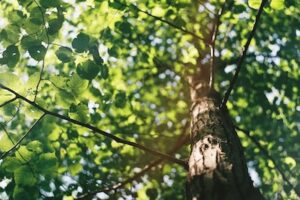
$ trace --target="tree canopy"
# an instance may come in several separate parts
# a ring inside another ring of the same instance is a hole
[[[35,199],[119,199],[184,199],[186,175],[185,161],[189,154],[188,139],[189,111],[191,104],[188,77],[194,75],[202,65],[202,76],[208,76],[212,67],[215,73],[213,84],[216,89],[228,99],[225,103],[234,122],[243,146],[250,175],[266,199],[298,199],[300,192],[300,139],[299,135],[300,129],[300,59],[300,2],[296,0],[241,0],[237,1],[221,0],[76,0],[1,0],[0,5],[0,94],[0,199],[30,200]],[[234,86],[231,81],[237,69],[239,73]]]

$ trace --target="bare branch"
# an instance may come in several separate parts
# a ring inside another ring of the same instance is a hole
[[[227,90],[222,100],[222,102],[220,106],[220,108],[224,108],[232,90],[236,82],[244,60],[246,57],[247,52],[252,39],[254,37],[256,29],[257,29],[258,23],[262,14],[264,5],[266,4],[267,0],[262,0],[258,13],[257,13],[253,28],[249,35],[246,43],[243,49],[243,52],[237,63],[237,68],[233,77],[230,82],[229,88]]]
[[[126,140],[109,133],[98,128],[87,123],[84,123],[66,116],[60,114],[49,110],[41,106],[21,95],[15,91],[7,87],[0,83],[0,88],[1,88],[8,91],[12,93],[17,97],[34,107],[48,115],[54,116],[54,117],[65,120],[69,122],[86,128],[94,132],[95,133],[102,135],[111,139],[117,142],[118,143],[125,144],[139,149],[149,153],[153,155],[158,156],[165,159],[178,164],[182,166],[186,169],[187,169],[187,163],[184,161],[171,156],[149,148],[137,143]]]
[[[89,199],[98,193],[103,192],[108,192],[119,189],[123,187],[127,184],[132,183],[132,181],[136,180],[145,174],[154,167],[158,165],[160,163],[164,161],[164,159],[160,158],[159,158],[144,167],[142,170],[131,177],[127,179],[122,182],[116,184],[109,187],[93,191],[87,193],[77,198],[76,199],[76,200],[80,200]],[[173,154],[177,151],[184,145],[188,142],[189,138],[189,136],[186,132],[189,126],[189,125],[187,122],[186,124],[182,132],[182,133],[178,139],[176,144],[174,146],[169,152],[169,154]]]
[[[278,164],[275,160],[268,152],[259,142],[256,138],[250,135],[250,131],[243,129],[239,127],[235,126],[235,129],[244,133],[259,149],[264,155],[266,157],[273,162],[274,165],[277,170],[281,175],[283,179],[296,193],[297,195],[297,192],[295,188],[291,182],[289,180],[284,173],[284,171],[280,168]],[[289,169],[286,170],[293,176],[293,172]]]
[[[25,138],[32,130],[42,119],[46,114],[44,113],[31,127],[18,141],[19,142],[15,143],[13,147],[12,147],[7,151],[1,155],[0,160],[5,159],[8,155],[12,153],[19,148],[20,143],[25,139]]]
[[[47,30],[45,17],[43,11],[41,7],[36,0],[34,0],[35,4],[37,5],[40,12],[41,13],[44,27],[47,39],[47,42],[46,51],[42,61],[42,67],[40,72],[40,76],[38,82],[36,86],[34,100],[35,102],[38,92],[39,88],[42,78],[45,66],[45,60],[47,52],[49,48],[50,41],[48,32]]]
[[[16,97],[13,98],[1,104],[0,107],[2,107],[16,100],[18,98]]]
[[[141,9],[135,5],[131,3],[132,4],[127,4],[120,2],[122,1],[116,0],[114,1],[116,2],[123,6],[127,8],[132,8],[136,9],[136,11],[143,13],[157,20],[169,25],[170,26],[185,33],[190,35],[204,42],[204,44],[209,45],[209,43],[202,37],[182,27],[178,26],[175,24],[169,21],[164,19],[161,17],[156,16],[151,14],[150,12],[146,11],[145,11]]]
[[[211,90],[214,89],[214,85],[215,67],[215,44],[216,38],[218,34],[219,28],[219,26],[221,22],[220,20],[225,10],[226,5],[226,1],[225,1],[222,7],[219,12],[214,21],[213,29],[212,30],[210,46],[211,55],[210,70],[210,74],[209,87]]]

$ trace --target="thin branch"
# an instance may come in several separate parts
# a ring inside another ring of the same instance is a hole
[[[262,14],[264,5],[266,4],[267,0],[262,0],[258,13],[257,13],[253,28],[249,35],[246,43],[244,47],[243,52],[237,63],[237,68],[233,77],[230,82],[229,88],[227,90],[222,100],[222,102],[220,106],[220,108],[224,108],[232,90],[236,82],[244,60],[246,57],[247,52],[252,39],[254,37],[256,29],[257,29],[258,23]]]
[[[16,151],[20,156],[21,158],[24,162],[30,169],[33,175],[34,174],[35,174],[32,166],[31,165],[25,158],[18,150],[17,148]],[[13,145],[17,145],[15,143],[6,129],[4,124],[0,123],[0,125],[3,130]]]
[[[182,27],[178,26],[175,24],[169,21],[164,19],[161,17],[156,16],[151,14],[150,12],[146,11],[145,11],[141,9],[135,5],[131,3],[129,4],[123,3],[118,0],[116,0],[114,1],[121,5],[129,9],[133,7],[137,11],[145,14],[155,19],[156,20],[160,21],[167,24],[172,27],[183,32],[192,36],[204,42],[204,44],[209,45],[209,43],[202,37]]]
[[[186,169],[187,169],[187,163],[184,161],[173,157],[167,154],[162,153],[144,146],[140,144],[123,139],[100,129],[87,123],[84,123],[71,118],[49,110],[41,106],[21,95],[15,91],[7,87],[0,83],[0,88],[1,88],[8,91],[12,93],[22,100],[26,102],[32,106],[45,113],[46,114],[53,116],[57,118],[65,120],[69,122],[86,128],[98,134],[102,135],[111,139],[117,142],[118,143],[125,144],[139,149],[149,153],[156,156],[163,158],[178,164],[182,166]]]
[[[284,171],[280,168],[278,164],[275,160],[268,152],[259,142],[255,137],[251,136],[249,131],[239,127],[235,126],[234,126],[236,130],[243,132],[259,149],[264,155],[266,157],[273,162],[274,165],[277,170],[281,175],[284,181],[286,181],[291,188],[293,188],[297,195],[297,192],[294,187],[292,183],[289,180],[284,173]],[[288,168],[287,172],[288,170],[290,174],[293,174]]]
[[[2,107],[16,100],[18,98],[16,97],[13,98],[1,104],[0,107]]]
[[[219,29],[219,28],[221,21],[220,22],[221,17],[223,14],[225,10],[226,5],[226,1],[225,1],[222,7],[219,12],[214,21],[214,23],[211,36],[210,49],[211,56],[210,71],[210,75],[209,86],[210,90],[214,89],[214,85],[215,67],[215,44]]]
[[[13,147],[12,147],[7,151],[1,155],[0,160],[4,159],[10,154],[16,150],[17,150],[20,144],[32,130],[42,119],[46,114],[44,113],[31,127],[18,141],[19,142],[15,143]]]
[[[19,100],[19,102],[16,112],[12,115],[10,119],[4,122],[7,124],[13,120],[14,120],[15,116],[16,117],[20,110],[21,106],[21,102]]]
[[[131,177],[127,179],[122,182],[116,184],[109,187],[93,191],[87,193],[75,199],[78,200],[85,200],[90,199],[95,195],[98,193],[104,192],[106,193],[112,191],[114,191],[123,187],[127,184],[132,183],[132,181],[136,180],[145,174],[154,167],[158,165],[160,163],[164,161],[164,159],[160,158],[155,160],[149,164],[145,166],[142,170]],[[173,154],[177,151],[184,145],[188,142],[189,138],[189,135],[185,133],[188,128],[189,124],[187,122],[186,124],[181,135],[178,139],[176,143],[173,148],[169,151],[169,154]]]
[[[36,0],[34,0],[34,1],[38,7],[39,10],[42,16],[43,23],[45,31],[45,32],[47,39],[47,43],[45,55],[43,57],[42,63],[42,67],[40,72],[40,76],[38,82],[36,86],[34,100],[35,102],[38,92],[39,88],[42,78],[45,66],[45,60],[47,52],[49,48],[50,41],[48,32],[47,30],[45,17],[43,11],[41,7]]]

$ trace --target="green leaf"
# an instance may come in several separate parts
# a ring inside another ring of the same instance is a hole
[[[289,164],[289,166],[291,169],[295,167],[296,167],[296,162],[294,158],[287,156],[289,157],[285,157],[284,161],[288,166]]]
[[[283,9],[285,5],[284,4],[285,0],[271,0],[271,5],[270,3],[271,8],[276,9],[274,10],[279,10]]]
[[[148,188],[146,191],[146,195],[151,199],[156,199],[158,195],[158,192],[156,188]]]
[[[36,140],[32,140],[34,141],[29,142],[26,146],[27,149],[36,153],[41,153],[43,150],[43,145],[40,141]]]
[[[174,24],[178,26],[179,27],[184,27],[186,24],[187,23],[183,20],[184,19],[179,16],[177,16],[174,20]]]
[[[31,57],[37,61],[39,61],[43,59],[46,53],[46,48],[41,44],[37,45],[31,46],[28,48],[28,51]]]
[[[10,44],[13,43],[17,43],[19,39],[20,29],[21,28],[13,24],[9,24],[11,25],[6,26],[4,31],[3,29],[1,32],[1,36],[0,40],[3,40],[9,42]]]
[[[56,33],[60,30],[62,26],[64,21],[63,22],[63,18],[56,18],[58,19],[53,19],[49,20],[48,24],[49,22],[48,32],[51,36],[52,35]]]
[[[100,68],[100,74],[103,79],[107,79],[109,74],[109,70],[107,66],[108,65],[102,65]]]
[[[120,108],[124,108],[126,104],[126,93],[122,91],[120,91],[120,92],[116,94],[115,99],[115,103],[116,107]]]
[[[87,61],[78,65],[76,70],[78,75],[82,78],[84,79],[91,80],[95,78],[98,74],[100,70],[100,66],[96,64],[92,61],[88,60],[90,61]]]
[[[30,166],[24,165],[19,168],[15,170],[14,175],[14,179],[17,185],[32,186],[37,182],[37,180],[33,173],[29,167]]]
[[[56,171],[57,165],[57,158],[54,152],[52,153],[45,153],[40,155],[37,164],[37,168],[41,173],[46,174],[51,174]]]
[[[16,75],[12,73],[8,72],[4,73],[0,73],[0,83],[18,92],[19,92],[24,89],[20,88],[20,85],[22,85],[22,82],[21,82],[19,77]]]
[[[89,44],[90,39],[89,36],[83,33],[79,33],[75,39],[73,39],[72,43],[72,47],[74,48],[76,52],[81,53],[85,51],[86,50],[88,50]]]
[[[90,47],[89,50],[93,57],[95,63],[99,64],[103,64],[103,60],[100,56],[97,46],[93,45],[95,46]]]
[[[66,77],[57,75],[55,76],[50,76],[50,80],[54,85],[55,83],[55,86],[59,88],[68,89],[68,88],[67,84],[66,84],[69,79]]]
[[[75,176],[76,175],[81,171],[82,171],[83,168],[81,164],[80,163],[76,163],[71,165],[70,164],[69,168],[71,175]]]
[[[13,199],[16,200],[30,200],[37,199],[37,194],[36,190],[31,189],[33,188],[23,187],[19,185],[16,185],[15,189],[14,187],[13,195]]]
[[[25,6],[31,2],[31,0],[18,0],[18,2],[20,5]]]
[[[41,13],[41,9],[37,6],[33,8],[32,8],[30,12],[30,16],[29,20],[32,24],[40,26],[44,24],[43,18],[44,10],[42,10],[43,14]]]
[[[15,67],[18,62],[20,58],[20,54],[17,46],[13,45],[11,45],[6,48],[6,49],[2,54],[2,58],[0,58],[0,64],[5,64],[9,67]]]
[[[248,0],[249,7],[253,8],[254,9],[259,9],[260,6],[262,2],[262,0]]]
[[[55,53],[57,57],[61,62],[66,63],[71,61],[72,59],[72,53],[73,53],[71,48],[65,47],[60,47]]]
[[[19,149],[17,150],[15,154],[16,154],[16,158],[20,161],[22,162],[26,162],[30,161],[33,155],[33,152],[29,151],[26,147],[27,146],[21,145]]]
[[[40,78],[40,73],[38,72],[36,72],[31,75],[29,77],[28,81],[26,83],[26,89],[28,93],[29,94],[33,96],[35,93],[35,88]]]
[[[90,117],[89,110],[87,106],[83,104],[77,104],[79,105],[72,104],[69,109],[69,116],[73,119],[75,119],[81,122],[82,122],[86,123],[90,121]]]
[[[24,35],[21,40],[21,47],[27,50],[29,47],[33,46],[37,46],[41,44],[41,41],[30,35]]]
[[[130,34],[132,32],[131,25],[129,22],[125,21],[123,22],[118,22],[116,23],[116,27],[124,34]]]
[[[67,85],[76,96],[79,96],[81,94],[87,89],[88,85],[88,81],[81,78],[76,74],[73,74],[71,78],[66,82]]]
[[[119,3],[115,1],[112,1],[114,2],[109,1],[109,6],[115,9],[120,10],[121,10],[121,11],[125,9],[126,7]]]
[[[22,164],[19,160],[14,157],[7,157],[4,161],[2,165],[2,166],[5,170],[9,172],[13,172],[21,166],[22,166]]]
[[[40,0],[41,7],[42,6],[45,8],[58,7],[60,4],[61,3],[60,0]]]
[[[5,132],[1,132],[0,135],[0,145],[1,143],[0,148],[0,150],[3,151],[8,151],[12,146],[13,148],[13,144],[12,142],[9,138]]]

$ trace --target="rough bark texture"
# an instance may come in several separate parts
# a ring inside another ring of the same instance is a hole
[[[189,174],[186,191],[187,200],[259,200],[264,199],[258,190],[253,187],[253,182],[249,176],[241,145],[232,123],[229,117],[226,109],[219,109],[220,99],[217,93],[209,90],[205,84],[191,79],[191,98],[193,104],[191,110],[191,152],[189,160]]]

